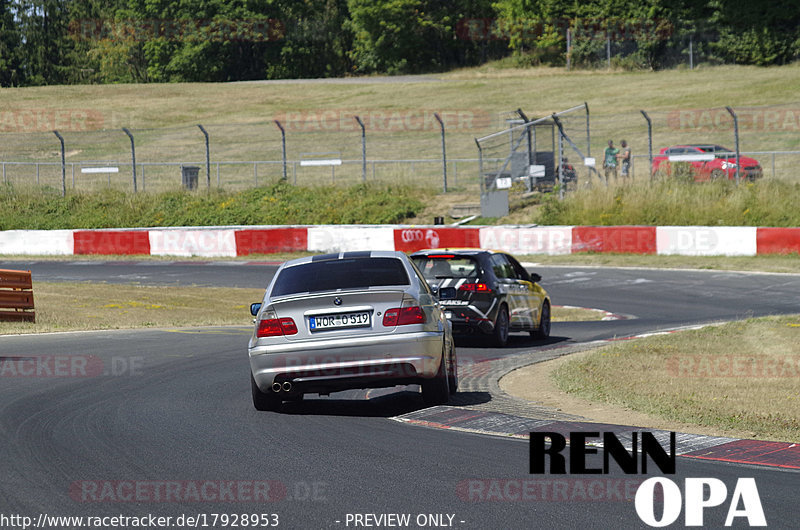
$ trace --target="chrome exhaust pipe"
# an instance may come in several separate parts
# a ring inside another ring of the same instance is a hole
[[[281,383],[277,382],[275,382],[272,384],[272,388],[273,392],[277,393],[281,391],[282,388]]]
[[[285,392],[287,392],[291,391],[292,387],[292,383],[287,381],[288,382],[284,382],[282,388]]]

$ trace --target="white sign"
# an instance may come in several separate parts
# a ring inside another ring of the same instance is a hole
[[[593,157],[585,157],[584,160],[584,165],[587,167],[596,167],[596,159]]]
[[[342,159],[321,159],[317,160],[300,160],[300,166],[337,166],[342,165]]]
[[[119,167],[88,167],[86,168],[81,168],[81,173],[89,174],[92,173],[119,173]]]
[[[698,162],[715,160],[713,159],[715,158],[714,154],[699,154],[668,155],[669,162],[693,162],[698,161]]]
[[[545,165],[529,165],[529,177],[545,177]]]
[[[511,188],[512,184],[512,179],[509,177],[504,177],[500,178],[496,178],[496,185],[497,189],[507,189]]]

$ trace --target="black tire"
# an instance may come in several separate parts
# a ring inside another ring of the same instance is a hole
[[[281,399],[276,396],[278,395],[263,393],[256,384],[251,372],[251,389],[253,404],[256,410],[263,411],[276,411],[280,409],[281,403]]]
[[[435,377],[428,379],[422,381],[422,393],[424,403],[428,406],[440,405],[445,404],[449,401],[449,383],[447,373],[445,356],[444,352],[441,361]]]
[[[509,331],[509,319],[507,307],[503,304],[498,311],[498,314],[494,324],[493,338],[494,344],[499,347],[505,347],[508,341]]]
[[[448,381],[449,393],[452,395],[456,393],[458,388],[458,372],[457,359],[455,354],[455,350],[454,346],[451,346],[450,357],[450,361],[448,373]]]
[[[534,338],[541,339],[545,339],[550,336],[551,322],[551,308],[549,302],[546,300],[543,304],[542,309],[540,323],[539,327],[531,333]]]

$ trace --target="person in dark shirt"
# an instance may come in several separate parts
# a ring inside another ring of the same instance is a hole
[[[617,158],[620,163],[620,173],[622,178],[624,179],[630,176],[631,149],[628,146],[625,140],[621,140],[621,148],[617,154]]]

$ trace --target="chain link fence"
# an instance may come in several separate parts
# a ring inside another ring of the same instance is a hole
[[[286,113],[268,121],[233,124],[210,124],[158,129],[129,128],[130,138],[122,128],[89,130],[73,127],[58,132],[64,142],[63,165],[60,138],[51,131],[0,132],[0,165],[3,185],[80,191],[113,188],[134,191],[134,167],[137,191],[161,191],[182,188],[182,167],[197,167],[198,188],[241,189],[268,184],[284,178],[295,185],[342,184],[373,182],[419,185],[435,190],[480,192],[497,188],[497,177],[524,180],[529,190],[548,191],[563,181],[559,190],[653,179],[655,169],[677,165],[663,149],[679,146],[711,146],[712,159],[732,159],[721,148],[740,153],[740,174],[757,163],[761,177],[800,180],[797,169],[800,162],[800,103],[747,107],[684,108],[615,112],[584,103],[562,111],[523,109],[499,113],[472,110],[450,111],[373,111],[329,110]],[[604,152],[610,139],[618,148],[624,139],[632,153],[628,178],[603,171]],[[710,161],[692,161],[696,165]]]
[[[475,180],[465,177],[474,165],[473,137],[498,125],[500,118],[483,111],[468,110],[442,111],[374,111],[327,110],[284,113],[269,121],[233,124],[212,124],[156,129],[138,128],[15,133],[0,133],[0,162],[3,184],[62,189],[61,137],[64,143],[63,189],[94,190],[106,187],[132,190],[141,191],[160,191],[181,188],[183,167],[198,168],[198,187],[240,189],[267,184],[282,179],[298,185],[380,182],[410,184],[448,190],[472,185]]]

